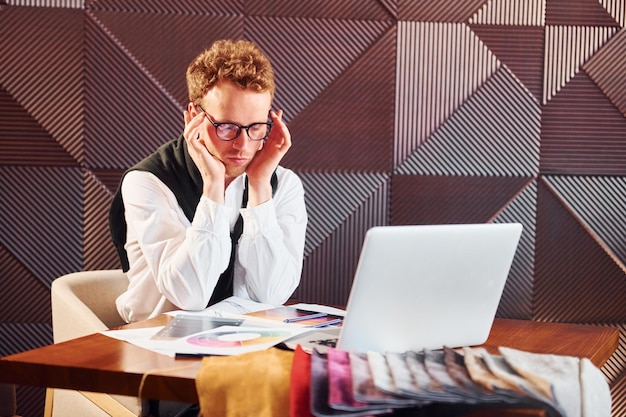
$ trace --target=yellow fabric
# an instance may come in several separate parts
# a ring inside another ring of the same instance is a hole
[[[272,348],[267,350],[232,356],[219,356],[205,357],[196,377],[196,385],[202,417],[289,417],[289,390],[291,371],[294,352]]]

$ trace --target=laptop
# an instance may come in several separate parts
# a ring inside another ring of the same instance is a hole
[[[387,226],[374,227],[367,231],[349,298],[337,345],[340,350],[359,352],[401,352],[480,345],[487,340],[522,232],[522,225],[517,223],[503,224],[478,224]]]

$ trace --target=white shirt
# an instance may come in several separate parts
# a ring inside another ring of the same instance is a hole
[[[234,270],[233,295],[263,303],[278,305],[286,302],[299,284],[302,269],[307,217],[302,183],[294,172],[279,166],[277,172],[278,186],[272,199],[256,207],[241,209],[245,174],[235,179],[225,191],[225,205],[219,204],[202,196],[192,221],[188,220],[171,190],[153,174],[145,171],[131,171],[124,176],[121,189],[127,225],[127,240],[125,246],[130,264],[128,289],[116,299],[116,304],[121,317],[129,323],[152,317],[171,310],[200,310],[206,307],[221,273],[228,267],[231,249],[230,234],[240,213],[244,220],[243,232],[238,244]]]

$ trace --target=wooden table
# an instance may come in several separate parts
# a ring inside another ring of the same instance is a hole
[[[201,364],[200,359],[174,359],[101,334],[94,334],[88,336],[0,358],[0,382],[32,386],[58,388],[138,396],[142,377],[147,374],[140,397],[148,398],[198,403],[195,385],[195,376]],[[505,346],[538,353],[548,353],[588,358],[598,367],[602,366],[616,350],[619,340],[619,330],[609,327],[537,322],[502,319],[496,319],[487,342],[483,346],[493,353],[497,353],[497,346]],[[164,315],[157,318],[126,326],[125,328],[158,326],[166,324],[172,317]]]

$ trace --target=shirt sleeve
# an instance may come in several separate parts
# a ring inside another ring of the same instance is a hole
[[[277,305],[285,303],[299,285],[303,264],[303,257],[307,220],[303,186],[298,176],[289,170],[283,168],[278,170],[278,186],[273,198],[269,201],[256,207],[241,209],[244,225],[243,233],[239,241],[237,261],[235,268],[235,295],[251,299],[259,302]]]
[[[149,284],[140,280],[153,280],[159,293],[180,309],[197,310],[205,308],[212,294],[221,273],[228,267],[231,249],[230,234],[230,220],[235,210],[202,197],[191,222],[184,216],[173,193],[154,174],[138,171],[132,171],[126,175],[122,184],[122,193],[128,230],[127,250],[131,267],[129,271],[130,289],[134,286],[145,287]]]

